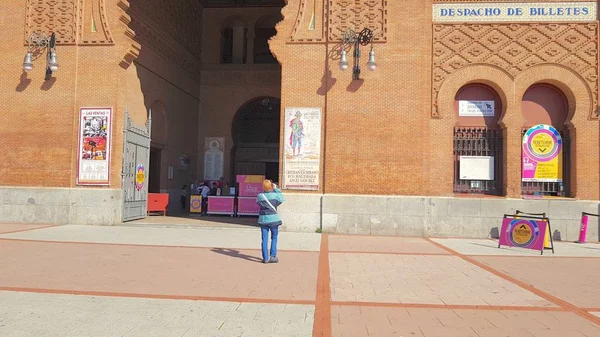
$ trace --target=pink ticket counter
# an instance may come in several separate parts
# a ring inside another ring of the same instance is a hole
[[[208,196],[208,208],[207,213],[210,214],[229,215],[233,216],[235,213],[235,196]]]
[[[237,215],[243,215],[258,216],[259,214],[260,209],[257,203],[256,202],[256,197],[238,197]]]

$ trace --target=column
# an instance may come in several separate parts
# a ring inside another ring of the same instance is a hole
[[[245,36],[244,27],[240,25],[235,25],[233,28],[233,64],[239,64],[243,63],[244,51],[244,38]]]

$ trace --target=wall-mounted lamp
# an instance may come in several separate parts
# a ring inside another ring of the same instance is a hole
[[[34,32],[28,38],[28,48],[23,63],[23,69],[27,72],[33,69],[34,54],[38,55],[45,49],[47,50],[46,57],[46,73],[45,80],[51,79],[52,73],[57,71],[58,67],[56,51],[56,37],[54,32],[49,38],[44,33]]]
[[[373,48],[373,31],[365,27],[359,34],[349,29],[343,35],[342,39],[341,54],[339,66],[342,71],[346,70],[348,67],[348,63],[346,50],[346,46],[350,45],[354,45],[354,52],[353,79],[356,80],[360,79],[360,73],[361,71],[359,63],[360,55],[360,46],[366,46],[371,44],[371,48],[369,54],[369,59],[367,63],[368,69],[372,71],[375,71],[377,67],[375,59],[375,54]]]

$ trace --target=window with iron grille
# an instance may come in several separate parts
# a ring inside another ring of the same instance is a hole
[[[570,189],[570,161],[571,153],[570,155],[571,142],[568,131],[559,130],[563,143],[562,168],[563,182],[521,182],[522,194],[527,195],[544,196],[542,195],[555,196],[563,196],[572,197]],[[528,129],[522,129],[522,136],[523,137]]]
[[[473,193],[495,195],[503,195],[502,183],[503,171],[503,146],[502,131],[498,129],[483,127],[456,127],[454,130],[454,193]],[[485,171],[489,169],[490,176],[481,178],[465,173],[468,168],[470,171],[479,169],[485,176]],[[469,165],[480,165],[487,163],[490,167],[469,167]],[[461,158],[463,161],[463,171],[461,174]]]

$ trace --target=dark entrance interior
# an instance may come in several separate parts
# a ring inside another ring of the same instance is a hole
[[[264,175],[275,182],[279,180],[279,149],[280,127],[280,100],[273,97],[258,97],[247,102],[239,109],[233,121],[232,128],[232,133],[234,144],[232,151],[232,160],[231,181],[235,181],[235,175]]]
[[[160,176],[161,172],[160,168],[161,160],[161,150],[157,148],[150,148],[149,170],[149,174],[148,193],[160,193]]]

